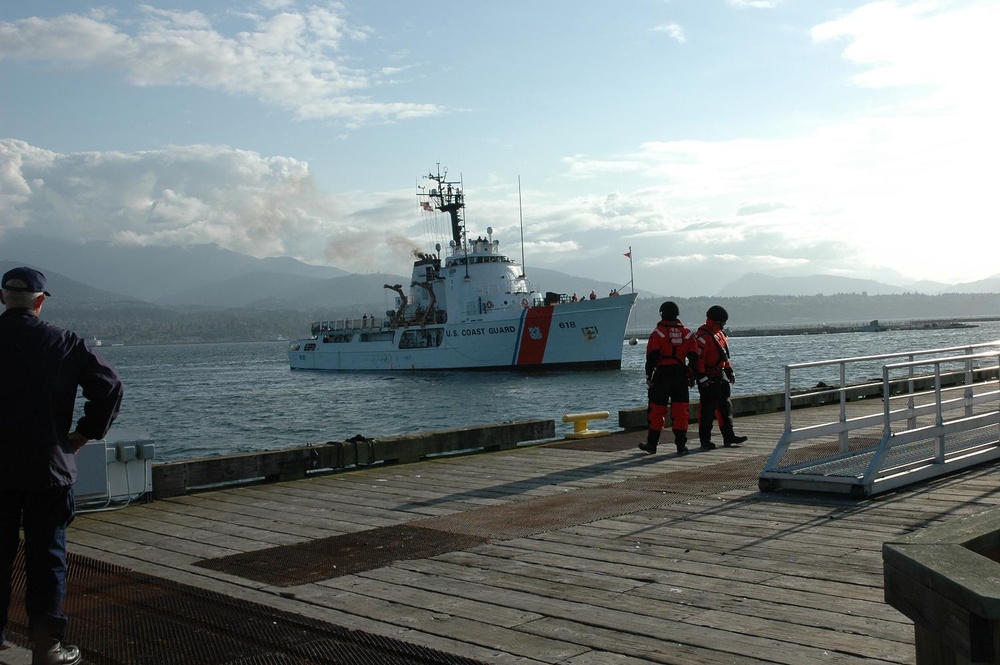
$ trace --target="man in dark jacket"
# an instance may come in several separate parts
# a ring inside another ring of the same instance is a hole
[[[19,542],[19,529],[24,529],[25,598],[29,635],[33,643],[32,665],[73,665],[81,661],[80,649],[63,641],[68,621],[63,611],[67,574],[66,531],[75,514],[73,488],[77,474],[75,454],[91,439],[103,439],[120,410],[123,388],[115,370],[99,356],[92,352],[80,336],[43,322],[39,317],[43,301],[49,296],[44,274],[23,266],[3,274],[0,298],[6,309],[0,316],[0,639],[7,624],[13,565]],[[79,387],[85,400],[82,416],[73,428],[74,406]]]

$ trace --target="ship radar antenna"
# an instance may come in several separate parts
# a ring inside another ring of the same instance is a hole
[[[519,219],[521,242],[521,273],[520,278],[525,278],[526,269],[525,268],[524,232],[523,221],[523,210],[521,198],[521,184],[520,177],[518,174],[518,189],[519,211]]]

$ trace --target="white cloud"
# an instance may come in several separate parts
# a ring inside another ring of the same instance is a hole
[[[288,157],[269,157],[221,146],[183,146],[154,151],[58,154],[8,139],[0,141],[0,231],[25,228],[34,234],[87,239],[110,239],[117,242],[144,245],[176,245],[210,243],[257,257],[290,255],[319,264],[332,260],[348,269],[365,270],[375,261],[387,266],[391,260],[382,241],[393,225],[402,226],[396,206],[359,220],[363,207],[345,195],[337,196],[318,191],[305,163]],[[368,256],[360,243],[368,243]]]
[[[233,95],[254,97],[265,104],[288,110],[300,118],[337,118],[350,125],[441,114],[446,111],[440,105],[406,101],[378,102],[363,95],[390,80],[397,70],[374,66],[369,70],[349,65],[338,55],[345,41],[365,41],[371,29],[353,26],[331,8],[315,6],[303,11],[275,8],[272,15],[247,17],[251,29],[227,36],[214,26],[211,18],[200,11],[177,12],[142,6],[139,21],[126,20],[109,13],[96,11],[87,15],[67,14],[48,19],[35,17],[0,23],[0,59],[33,60],[70,67],[96,67],[119,72],[130,82],[140,86],[194,86]]]
[[[956,3],[926,0],[904,4],[887,1],[869,3],[840,18],[815,26],[811,32],[816,42],[847,41],[842,57],[861,68],[854,80],[860,86],[878,88],[914,85],[935,86],[938,90],[937,97],[958,105],[988,95],[990,99],[996,98],[990,86],[984,84],[993,77],[996,62],[1000,61],[1000,43],[994,37],[1000,25],[1000,5],[994,2],[964,2]]]
[[[727,0],[727,4],[738,9],[746,8],[769,9],[774,8],[780,4],[780,0]]]
[[[913,277],[954,281],[980,279],[996,272],[995,267],[968,261],[970,238],[990,238],[995,220],[989,160],[1000,151],[1000,133],[996,121],[1000,99],[985,82],[993,79],[992,66],[1000,60],[1000,47],[991,35],[1000,24],[1000,4],[970,2],[957,10],[953,4],[875,2],[811,31],[817,43],[844,43],[843,57],[859,67],[853,82],[865,88],[895,88],[893,102],[796,137],[777,139],[689,140],[651,141],[632,153],[594,158],[581,154],[567,160],[570,175],[605,180],[625,173],[651,183],[649,188],[625,195],[632,208],[651,211],[640,224],[636,215],[615,220],[615,227],[624,228],[633,219],[648,252],[669,261],[731,265],[738,255],[743,271],[799,267],[803,271],[868,276],[881,265]]]
[[[681,25],[677,23],[672,22],[667,24],[662,25],[651,28],[655,32],[662,32],[679,43],[686,43],[686,38],[685,31]]]
[[[977,258],[995,231],[991,159],[1000,149],[990,66],[1000,58],[990,32],[1000,21],[1000,7],[989,3],[952,4],[875,2],[812,29],[817,49],[841,48],[839,55],[854,66],[854,114],[784,138],[652,140],[618,154],[576,155],[565,158],[563,180],[595,192],[574,198],[557,190],[524,192],[528,262],[605,279],[628,271],[620,253],[633,244],[638,284],[669,280],[674,294],[703,293],[707,277],[750,272],[825,273],[868,278],[879,265],[919,278],[967,282],[996,272],[994,262]],[[400,269],[416,244],[424,250],[449,236],[433,215],[422,221],[411,191],[342,194],[321,191],[303,161],[216,146],[181,146],[146,152],[54,153],[15,140],[0,140],[0,230],[27,226],[36,232],[139,243],[179,244],[208,242],[256,256],[284,255],[359,271]],[[378,75],[348,66],[334,56],[346,40],[364,40],[368,32],[345,24],[337,12],[299,12],[284,8],[253,20],[253,30],[224,38],[204,14],[149,11],[139,26],[102,14],[0,24],[0,57],[39,58],[80,66],[124,67],[128,76],[147,85],[198,85],[238,94],[257,94],[304,117],[401,118],[425,112],[406,103],[380,103],[355,96],[395,70]],[[493,225],[506,253],[518,254],[518,195],[514,182],[468,186],[473,236]],[[143,63],[122,62],[141,51]]]

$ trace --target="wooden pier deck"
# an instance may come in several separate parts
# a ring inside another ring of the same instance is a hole
[[[835,495],[757,491],[757,474],[781,433],[783,413],[737,418],[737,432],[751,437],[744,446],[675,456],[669,442],[653,457],[636,450],[643,433],[624,432],[585,441],[570,441],[195,494],[78,516],[70,531],[73,555],[327,625],[434,650],[456,660],[395,660],[383,662],[462,662],[579,665],[809,663],[914,663],[913,624],[883,600],[882,542],[954,517],[981,512],[1000,504],[1000,468],[992,464],[864,500]],[[88,663],[136,662],[361,663],[330,648],[306,656],[245,659],[195,654],[182,631],[162,645],[143,645],[129,658],[101,652],[72,606],[69,641],[80,643]],[[1,663],[24,663],[23,648],[0,651]],[[832,407],[817,407],[816,420],[828,418]],[[70,584],[71,600],[82,594]]]

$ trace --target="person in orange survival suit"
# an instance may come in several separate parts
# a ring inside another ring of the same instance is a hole
[[[661,320],[649,337],[646,354],[645,369],[646,383],[648,390],[648,429],[646,442],[639,445],[640,449],[650,454],[655,453],[666,419],[666,415],[669,405],[675,444],[679,455],[687,454],[687,431],[689,423],[689,388],[694,385],[694,373],[697,363],[697,343],[692,332],[678,320],[679,308],[674,302],[666,301],[660,307]]]
[[[715,445],[711,440],[714,416],[718,418],[724,446],[728,447],[747,441],[747,436],[737,436],[734,431],[733,412],[731,400],[731,386],[736,380],[730,360],[730,352],[727,338],[723,330],[728,320],[728,312],[720,305],[713,305],[706,313],[706,323],[694,333],[698,343],[698,376],[697,380],[700,397],[699,414],[699,438],[702,449],[715,449]]]

